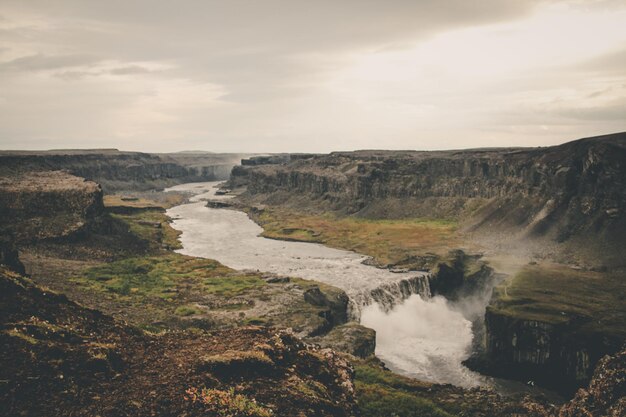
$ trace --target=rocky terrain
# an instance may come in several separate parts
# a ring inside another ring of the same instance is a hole
[[[331,350],[308,347],[289,332],[257,327],[244,327],[236,330],[201,333],[170,332],[159,336],[147,334],[94,310],[89,310],[69,301],[63,296],[36,287],[27,279],[2,268],[0,272],[0,338],[3,348],[0,354],[0,415],[152,416],[156,415],[219,416],[297,416],[303,414],[321,416],[357,416],[353,379],[353,370],[349,363]]]
[[[107,193],[126,190],[148,190],[157,189],[185,182],[221,180],[228,177],[233,166],[239,163],[240,159],[247,155],[237,154],[219,154],[204,152],[186,152],[167,154],[152,154],[136,152],[125,152],[112,149],[97,149],[93,150],[17,151],[0,151],[0,176],[9,176],[20,172],[65,170],[72,174],[97,182]]]

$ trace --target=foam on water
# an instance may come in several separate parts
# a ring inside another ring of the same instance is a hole
[[[395,306],[391,311],[385,312],[376,304],[365,307],[361,315],[361,324],[375,329],[377,333],[376,344],[376,353],[386,364],[391,369],[420,380],[454,384],[459,386],[468,387],[479,385],[483,380],[480,376],[464,367],[461,362],[469,356],[472,339],[471,323],[460,313],[452,310],[445,299],[439,296],[429,299],[425,299],[415,294],[403,303]]]

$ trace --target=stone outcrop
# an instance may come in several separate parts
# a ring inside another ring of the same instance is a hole
[[[620,417],[626,415],[626,345],[621,350],[613,355],[603,357],[596,367],[588,387],[579,389],[573,399],[560,406],[539,403],[531,399],[526,399],[524,407],[532,417]]]
[[[327,332],[334,326],[346,323],[348,316],[348,305],[349,299],[345,292],[341,291],[331,291],[322,292],[319,287],[315,286],[304,291],[303,295],[304,301],[314,306],[326,308],[320,312],[320,316],[324,319],[326,324],[311,335]]]
[[[430,278],[430,286],[432,295],[441,295],[451,300],[456,300],[462,297],[476,293],[493,287],[494,280],[496,279],[493,269],[480,259],[481,255],[471,255],[467,254],[462,250],[451,250],[447,257],[439,260],[431,271]]]
[[[356,357],[365,358],[371,357],[375,353],[376,341],[376,332],[372,329],[366,327],[354,322],[351,322],[340,326],[334,327],[331,331],[324,335],[307,339],[307,342],[318,344],[323,347],[331,348],[337,351],[348,353]]]
[[[589,416],[598,417],[602,416],[615,417],[626,415],[626,349],[622,349],[622,351],[611,356],[606,356],[600,360],[588,388],[579,390],[573,400],[564,405],[559,412],[559,417],[568,417]]]
[[[25,274],[25,268],[19,258],[19,254],[14,242],[10,236],[2,236],[0,239],[0,265],[4,265],[4,266],[13,271],[21,274]]]
[[[43,171],[41,172],[32,172],[9,177],[0,177],[0,234],[12,237],[13,243],[22,244],[46,239],[67,237],[85,231],[96,223],[104,213],[101,187],[97,184],[61,171]]]

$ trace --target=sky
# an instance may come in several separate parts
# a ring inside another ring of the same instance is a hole
[[[0,149],[118,148],[124,150],[163,152],[198,150],[221,152],[324,152],[361,149],[447,149],[502,146],[549,146],[578,138],[626,131],[626,1],[452,0],[176,0],[0,0]]]

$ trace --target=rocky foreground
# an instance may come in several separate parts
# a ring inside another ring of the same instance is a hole
[[[257,327],[248,327],[212,332],[171,332],[161,335],[150,335],[95,311],[81,307],[62,296],[36,287],[27,279],[2,268],[0,272],[0,338],[3,348],[0,354],[0,415],[9,416],[29,415],[132,416],[204,416],[208,415],[233,416],[311,415],[320,416],[350,416],[357,415],[352,366],[331,350],[308,347],[289,332]]]

